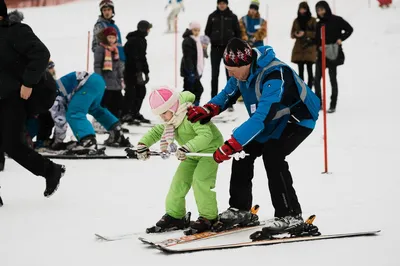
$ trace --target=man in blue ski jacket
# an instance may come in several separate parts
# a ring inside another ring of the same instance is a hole
[[[97,146],[96,135],[92,125],[87,119],[87,114],[92,115],[103,126],[110,132],[109,138],[105,141],[105,145],[109,146],[130,147],[129,140],[124,137],[120,123],[116,117],[109,111],[100,105],[102,99],[105,91],[105,82],[101,76],[95,73],[90,73],[83,71],[74,71],[62,77],[56,81],[59,93],[54,104],[50,110],[55,125],[53,149],[65,149],[63,142],[66,136],[68,122],[79,144],[71,150],[77,154],[95,154],[97,151]]]
[[[275,211],[275,218],[265,225],[271,230],[284,232],[300,229],[304,225],[301,208],[294,188],[291,174],[285,158],[297,148],[310,134],[314,129],[320,108],[320,102],[318,98],[298,75],[288,66],[276,58],[272,47],[264,46],[252,49],[248,43],[235,37],[229,42],[224,53],[224,63],[231,77],[224,89],[208,103],[202,107],[191,107],[188,111],[188,119],[193,122],[207,123],[212,117],[221,113],[231,104],[235,103],[238,97],[242,96],[250,118],[234,130],[230,139],[214,152],[214,160],[219,163],[230,159],[230,155],[243,150],[250,155],[239,161],[233,160],[230,187],[230,208],[220,215],[220,222],[228,226],[238,224],[244,225],[257,222],[258,217],[250,212],[252,204],[252,180],[254,173],[254,162],[257,157],[262,156],[268,177],[270,194]]]

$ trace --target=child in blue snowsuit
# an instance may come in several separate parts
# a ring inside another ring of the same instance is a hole
[[[262,156],[267,176],[272,203],[275,210],[275,218],[266,224],[268,231],[280,232],[301,229],[304,224],[302,217],[302,211],[293,184],[292,178],[286,158],[290,154],[310,135],[315,126],[320,108],[320,101],[303,80],[287,65],[276,58],[272,47],[264,46],[252,49],[248,43],[235,37],[228,44],[223,56],[225,65],[231,77],[224,89],[207,104],[202,107],[192,107],[188,112],[188,119],[192,122],[200,121],[204,123],[225,110],[231,104],[235,103],[238,97],[242,96],[250,118],[235,129],[230,139],[214,152],[214,160],[219,163],[230,159],[230,155],[243,150],[250,155],[239,161],[233,160],[230,184],[230,208],[220,215],[220,222],[228,225],[235,224],[247,225],[257,221],[258,217],[250,212],[252,204],[252,181],[254,173],[254,162],[256,158]]]
[[[130,146],[129,142],[123,135],[119,120],[107,110],[100,105],[102,99],[105,91],[105,83],[102,77],[95,73],[80,72],[76,71],[68,74],[62,77],[56,81],[59,93],[54,104],[51,109],[52,116],[55,123],[54,142],[52,146],[55,149],[62,144],[65,138],[67,129],[67,123],[69,124],[73,132],[79,143],[74,149],[77,151],[91,152],[97,149],[96,135],[92,125],[88,120],[86,116],[90,114],[103,126],[110,132],[109,138],[105,141],[105,145],[114,146]]]

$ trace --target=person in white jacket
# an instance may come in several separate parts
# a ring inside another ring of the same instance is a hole
[[[184,11],[184,7],[183,0],[169,0],[169,1],[165,8],[166,10],[169,6],[170,8],[170,12],[167,19],[167,27],[168,25],[167,33],[176,32],[174,31],[178,29],[175,29],[175,19],[179,14],[181,10]]]

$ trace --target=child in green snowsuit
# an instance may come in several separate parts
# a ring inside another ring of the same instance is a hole
[[[174,153],[181,162],[175,174],[166,199],[166,213],[157,223],[158,231],[163,231],[166,229],[182,229],[188,227],[189,225],[185,218],[186,211],[185,204],[185,197],[192,186],[195,198],[200,216],[197,221],[189,226],[196,232],[203,232],[211,229],[212,224],[216,221],[218,214],[216,196],[214,190],[218,166],[212,157],[187,157],[186,153],[191,152],[212,153],[223,144],[223,138],[220,132],[213,123],[202,124],[198,123],[193,124],[188,120],[186,115],[187,109],[195,100],[195,95],[187,91],[178,93],[167,87],[161,87],[151,93],[149,100],[152,111],[155,115],[160,115],[165,123],[154,127],[144,135],[137,146],[138,158],[142,160],[147,160],[150,156],[149,147],[160,140],[160,145],[161,151],[168,152],[172,143],[176,140],[181,147]]]

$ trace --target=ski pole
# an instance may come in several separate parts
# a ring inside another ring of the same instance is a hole
[[[251,155],[249,154],[248,154],[243,151],[230,155],[228,156],[237,160],[244,159],[245,157]],[[213,157],[213,153],[186,153],[186,156],[191,157]],[[176,153],[162,152],[151,152],[151,155],[154,156],[160,156],[163,158],[167,158],[171,155],[173,155]]]

